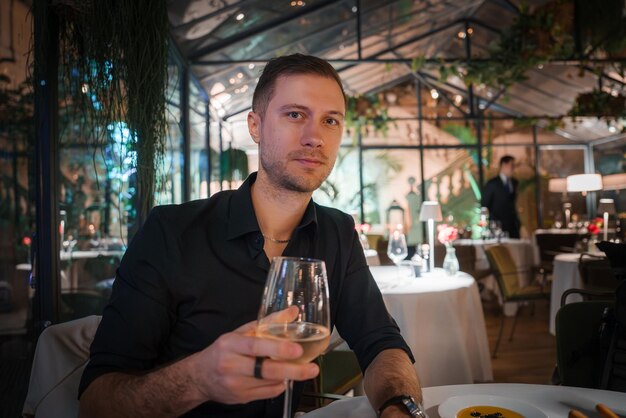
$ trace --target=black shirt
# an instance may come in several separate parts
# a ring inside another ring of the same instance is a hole
[[[220,336],[256,319],[270,262],[263,250],[264,240],[256,219],[251,199],[251,185],[257,177],[253,173],[238,190],[221,192],[206,200],[156,207],[131,243],[119,267],[110,300],[91,346],[91,357],[82,377],[79,394],[97,377],[110,372],[146,371],[204,349]],[[351,217],[337,210],[320,206],[311,200],[283,255],[322,259],[326,263],[329,285],[331,321],[356,354],[363,372],[381,350],[400,347],[412,356],[395,323],[386,310],[379,290],[370,273]],[[282,404],[279,398],[239,405],[226,405],[208,402],[184,415],[191,417],[281,417]]]

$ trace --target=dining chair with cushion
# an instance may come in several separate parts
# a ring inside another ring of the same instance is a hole
[[[89,316],[83,318],[50,326],[43,331],[38,340],[33,361],[28,391],[23,409],[23,418],[70,418],[78,416],[78,388],[83,370],[89,359],[89,349],[101,319],[101,316]]]
[[[550,295],[549,290],[545,285],[545,282],[540,282],[526,286],[520,286],[521,280],[528,272],[527,270],[519,270],[508,248],[502,245],[495,245],[485,249],[493,274],[495,275],[498,286],[502,296],[502,311],[500,329],[492,357],[495,358],[500,344],[503,332],[505,320],[505,314],[504,310],[506,302],[533,302],[542,299],[549,299]],[[516,310],[512,327],[508,341],[512,341],[517,321],[520,305]]]

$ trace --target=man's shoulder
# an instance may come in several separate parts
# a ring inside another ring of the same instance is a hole
[[[330,207],[320,205],[315,203],[317,217],[320,224],[326,224],[324,223],[334,224],[338,226],[353,229],[354,227],[354,221],[352,217],[348,214],[338,209]]]
[[[170,227],[174,229],[184,230],[188,225],[197,223],[197,221],[206,220],[214,213],[219,213],[226,208],[222,205],[227,205],[230,197],[234,191],[223,191],[217,193],[209,198],[195,200],[186,202],[179,204],[172,204],[160,205],[153,208],[151,215]]]

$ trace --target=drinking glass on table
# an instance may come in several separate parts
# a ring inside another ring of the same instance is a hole
[[[402,226],[398,225],[394,231],[390,235],[388,244],[387,253],[388,257],[399,267],[400,266],[400,262],[406,258],[408,254],[408,249],[405,236],[402,231]],[[400,269],[398,272],[400,273]]]
[[[260,337],[277,340],[286,340],[299,343],[303,349],[303,355],[299,358],[291,361],[298,363],[306,363],[312,361],[327,348],[330,338],[330,316],[327,275],[324,261],[304,258],[286,257],[275,257],[271,264],[258,317],[256,335]],[[285,383],[285,392],[283,418],[291,418],[291,407],[293,382],[288,379]],[[273,315],[293,307],[298,308],[290,318],[285,318],[285,315]]]

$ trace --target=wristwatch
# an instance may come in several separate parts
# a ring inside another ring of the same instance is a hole
[[[420,405],[415,400],[412,396],[406,395],[400,395],[391,398],[384,402],[381,406],[378,411],[378,417],[381,417],[382,413],[388,407],[392,405],[398,405],[405,409],[409,416],[415,418],[429,418],[422,409]]]

